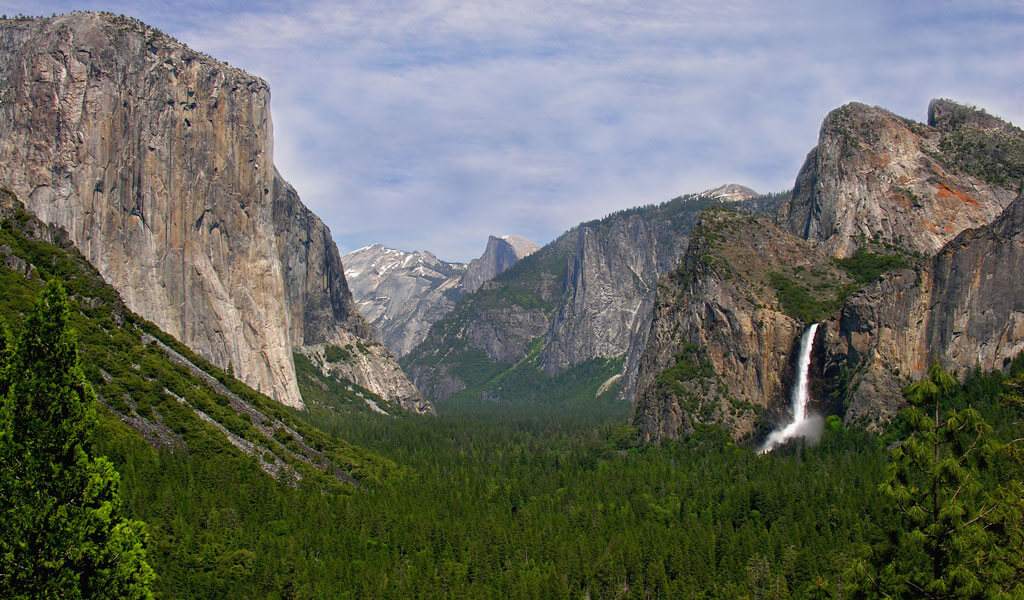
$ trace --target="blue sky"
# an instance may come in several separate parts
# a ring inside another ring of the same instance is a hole
[[[437,0],[188,2],[102,1],[0,1],[0,12],[34,14],[101,9],[135,16],[194,47],[265,78],[271,84],[276,164],[307,204],[327,222],[343,252],[376,242],[407,250],[431,250],[445,260],[468,260],[483,251],[488,233],[526,235],[542,245],[575,224],[625,207],[656,202],[733,181],[764,192],[790,187],[827,111],[854,99],[923,121],[930,98],[947,97],[978,105],[1019,125],[1024,123],[1024,6],[1019,2],[732,1],[650,2],[450,2]]]

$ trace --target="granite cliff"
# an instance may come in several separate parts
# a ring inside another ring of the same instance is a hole
[[[473,292],[480,288],[484,283],[510,268],[521,259],[533,253],[539,249],[537,244],[528,239],[514,235],[495,236],[491,235],[488,240],[484,253],[478,258],[471,260],[462,279],[462,284],[467,292]]]
[[[851,103],[826,117],[818,146],[812,150],[798,176],[792,199],[778,207],[774,225],[741,215],[705,211],[681,266],[660,280],[649,336],[634,337],[624,394],[633,400],[633,420],[647,442],[687,435],[697,423],[720,423],[736,438],[755,438],[783,419],[800,336],[809,323],[820,322],[811,365],[812,398],[817,412],[844,415],[846,422],[873,426],[894,416],[902,405],[901,389],[937,359],[947,369],[1000,368],[1024,347],[1021,308],[1024,284],[1020,279],[1022,203],[1016,193],[1024,176],[1024,131],[976,109],[937,99],[930,104],[928,125],[915,123],[884,110]]]
[[[901,406],[901,390],[909,383],[923,377],[932,362],[937,361],[945,368],[962,374],[976,367],[985,370],[1000,369],[1024,349],[1024,196],[1019,196],[992,224],[963,232],[931,258],[912,268],[895,270],[853,297],[825,323],[820,367],[830,389],[836,390],[847,403],[846,421],[872,427],[895,416]]]
[[[716,198],[694,195],[664,203],[630,209],[577,226],[463,298],[451,312],[433,326],[423,343],[401,360],[418,387],[430,398],[445,399],[457,394],[468,400],[486,399],[505,402],[554,400],[599,395],[613,397],[619,388],[611,384],[620,374],[630,340],[647,330],[657,277],[674,267],[689,241],[689,234],[702,209],[724,203]]]
[[[475,291],[486,281],[503,272],[538,248],[533,242],[519,236],[490,236],[484,255],[467,264],[442,261],[430,252],[406,252],[375,244],[343,256],[348,281],[360,312],[369,322],[376,336],[398,357],[406,355],[425,338],[431,325],[447,314],[467,291]]]
[[[760,424],[784,412],[786,391],[792,378],[792,357],[807,322],[813,322],[842,301],[852,278],[812,244],[782,231],[765,219],[725,209],[706,209],[702,214],[681,264],[660,279],[649,335],[634,342],[642,350],[629,379],[634,387],[624,390],[633,400],[633,421],[645,442],[672,439],[691,433],[697,423],[722,425],[736,438],[751,435]]]
[[[338,252],[325,225],[305,208],[274,168],[269,88],[264,81],[193,50],[134,19],[98,13],[78,13],[46,19],[0,20],[0,183],[14,191],[43,222],[64,228],[74,243],[124,299],[129,308],[169,332],[205,358],[282,403],[302,407],[292,355],[293,348],[324,343],[344,343],[352,337],[369,340],[369,328],[357,312],[345,281]],[[404,379],[374,392],[399,400],[413,410],[425,405],[415,388]],[[387,352],[352,377],[371,384],[375,368],[397,368]]]
[[[1020,184],[1020,167],[1024,159],[1024,131],[979,111],[940,99],[929,105],[929,124],[921,124],[876,107],[852,103],[832,111],[823,121],[817,146],[809,154],[797,177],[791,202],[778,211],[778,222],[790,233],[814,241],[833,257],[848,257],[870,240],[891,244],[930,256],[964,230],[991,222],[1013,199]],[[1003,169],[985,172],[994,161],[1005,164]],[[992,154],[1006,148],[1001,158]]]

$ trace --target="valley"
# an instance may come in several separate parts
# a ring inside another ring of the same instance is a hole
[[[733,183],[668,199],[623,200],[624,207],[571,227],[541,246],[520,235],[489,235],[483,255],[463,263],[375,243],[342,255],[334,235],[277,169],[268,84],[128,16],[87,12],[0,19],[0,512],[0,597],[63,595],[156,598],[1017,598],[1024,592],[1024,222],[1024,130],[979,108],[944,99],[931,100],[924,123],[854,101],[830,111],[790,190],[764,193]],[[58,508],[23,471],[33,460],[62,477],[85,464],[103,475],[81,478],[82,493]],[[74,570],[100,546],[89,535],[128,545],[102,568]],[[71,457],[38,447],[63,435],[76,444]],[[63,414],[66,397],[82,402],[85,417]],[[132,571],[117,561],[143,555],[149,567]],[[61,543],[71,544],[58,560],[38,558]],[[46,575],[18,578],[24,563]],[[46,364],[45,351],[54,351],[67,365]]]

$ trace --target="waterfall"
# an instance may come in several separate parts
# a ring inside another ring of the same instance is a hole
[[[804,333],[801,339],[797,369],[797,378],[792,393],[792,400],[793,420],[786,426],[771,433],[760,451],[763,454],[771,451],[777,446],[794,437],[805,437],[808,433],[807,429],[808,421],[806,410],[809,397],[808,390],[808,374],[815,333],[819,325],[815,322]]]

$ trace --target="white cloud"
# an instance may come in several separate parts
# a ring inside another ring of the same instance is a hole
[[[113,3],[98,8],[133,14],[200,49],[264,77],[272,85],[277,164],[310,206],[324,218],[345,250],[376,242],[406,249],[429,249],[446,259],[467,259],[481,252],[488,233],[519,233],[543,243],[574,224],[630,205],[650,203],[735,180],[767,192],[790,186],[827,110],[853,99],[883,106],[921,120],[930,97],[945,96],[972,102],[1019,123],[1024,122],[1023,10],[1016,4],[993,2],[811,2],[697,1],[657,3],[613,2],[551,2],[345,1],[314,0],[305,2],[208,3],[168,8],[162,3]],[[21,12],[57,12],[76,7],[67,1],[40,8]],[[0,0],[10,14],[21,3]]]

